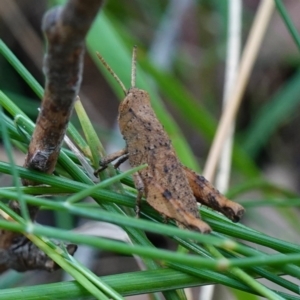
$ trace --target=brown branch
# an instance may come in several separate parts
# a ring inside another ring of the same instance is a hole
[[[42,104],[36,125],[25,161],[24,167],[46,173],[51,174],[54,170],[72,111],[75,99],[79,91],[82,76],[84,47],[84,39],[103,1],[99,0],[69,0],[65,7],[57,7],[51,10],[44,16],[42,28],[47,39],[48,47],[44,63],[44,70],[46,78],[45,91]],[[0,273],[10,268],[20,271],[35,269],[40,269],[51,271],[56,269],[57,265],[23,235],[0,229]],[[20,214],[19,202],[11,201],[9,205],[14,211]],[[28,206],[30,215],[33,221],[38,211],[36,207]],[[70,244],[66,246],[70,255],[76,251],[77,245]],[[32,181],[22,180],[24,185],[36,185]]]
[[[81,79],[83,63],[84,43],[84,38],[100,6],[102,1],[98,0],[78,1],[69,1],[64,8],[56,8],[48,12],[45,16],[43,22],[43,29],[48,41],[48,52],[45,59],[44,69],[46,76],[46,85],[43,103],[25,162],[25,167],[41,171],[50,174],[53,172],[73,107],[75,99],[78,93]]]

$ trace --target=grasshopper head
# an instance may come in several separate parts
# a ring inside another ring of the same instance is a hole
[[[130,88],[127,93],[125,99],[120,103],[119,108],[119,117],[118,117],[121,133],[125,127],[129,124],[130,121],[132,124],[135,119],[139,119],[142,120],[149,109],[150,105],[150,99],[149,95],[146,91],[136,88]]]
[[[130,88],[127,93],[126,97],[125,98],[121,103],[119,107],[119,118],[128,113],[132,115],[138,115],[144,111],[146,107],[150,106],[150,99],[149,95],[146,91],[136,88]]]

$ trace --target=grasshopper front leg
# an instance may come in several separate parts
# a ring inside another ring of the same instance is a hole
[[[128,152],[126,148],[124,148],[107,156],[100,161],[100,166],[94,173],[94,174],[96,177],[99,173],[107,168],[108,164],[116,160],[116,159],[120,159],[115,163],[114,167],[117,168],[124,162],[128,159]]]
[[[145,192],[145,187],[143,182],[139,174],[138,173],[134,173],[133,176],[134,183],[136,188],[138,192],[136,200],[135,212],[138,218],[140,214],[140,210],[141,200]]]

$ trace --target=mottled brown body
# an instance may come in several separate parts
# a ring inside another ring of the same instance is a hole
[[[241,206],[227,199],[222,195],[207,181],[201,176],[181,165],[176,155],[171,142],[163,127],[157,118],[150,104],[150,98],[147,92],[136,88],[131,88],[122,102],[119,107],[119,126],[122,134],[126,142],[128,156],[131,167],[135,167],[144,164],[148,164],[148,167],[139,171],[135,179],[135,183],[137,188],[144,191],[148,203],[159,212],[168,217],[176,220],[179,225],[205,233],[210,232],[210,227],[204,222],[200,218],[197,204],[197,200],[221,212],[234,221],[238,221],[242,215],[244,210]]]
[[[120,158],[115,165],[115,168],[127,159],[132,167],[136,167],[146,163],[148,166],[134,174],[134,180],[138,193],[137,203],[144,194],[148,203],[156,210],[165,216],[175,220],[179,226],[199,231],[203,233],[207,233],[211,231],[209,225],[202,221],[199,214],[197,203],[198,201],[224,214],[233,221],[238,221],[243,214],[244,210],[242,206],[229,200],[217,191],[204,177],[185,167],[180,163],[170,140],[163,127],[157,118],[151,106],[150,98],[147,92],[134,87],[135,83],[135,77],[136,49],[135,47],[133,52],[132,75],[132,87],[127,91],[122,83],[98,52],[97,55],[100,60],[121,86],[126,96],[119,106],[119,116],[118,118],[120,130],[126,142],[126,148],[108,156],[101,161],[101,168],[94,173],[97,173],[105,168],[108,163]]]
[[[147,202],[158,211],[168,217],[174,219],[186,227],[198,230],[202,232],[209,232],[210,228],[207,224],[200,220],[196,200],[190,187],[187,179],[179,161],[176,155],[170,140],[156,116],[151,106],[149,96],[145,91],[135,88],[131,88],[128,92],[127,96],[119,106],[119,124],[121,132],[126,142],[130,166],[135,167],[145,163],[149,166],[137,173],[143,184]],[[136,182],[137,187],[140,184]]]

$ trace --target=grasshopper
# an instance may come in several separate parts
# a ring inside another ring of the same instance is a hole
[[[132,168],[144,164],[149,165],[133,175],[134,182],[138,191],[137,202],[138,205],[144,194],[147,202],[157,211],[168,218],[174,219],[179,227],[199,231],[202,233],[208,233],[212,230],[209,225],[201,220],[198,209],[197,201],[222,213],[230,219],[235,222],[239,221],[245,211],[241,205],[229,200],[210,184],[203,176],[199,175],[190,169],[182,165],[176,155],[175,151],[169,138],[162,125],[157,118],[151,106],[149,94],[145,91],[135,87],[136,61],[136,49],[134,47],[132,63],[131,88],[127,91],[121,81],[104,60],[98,52],[97,55],[100,60],[121,86],[125,94],[125,99],[120,103],[118,115],[118,121],[120,130],[126,143],[126,148],[109,155],[100,162],[100,169],[95,172],[96,173],[102,170],[111,162],[119,159],[115,165],[115,168],[128,159]]]

